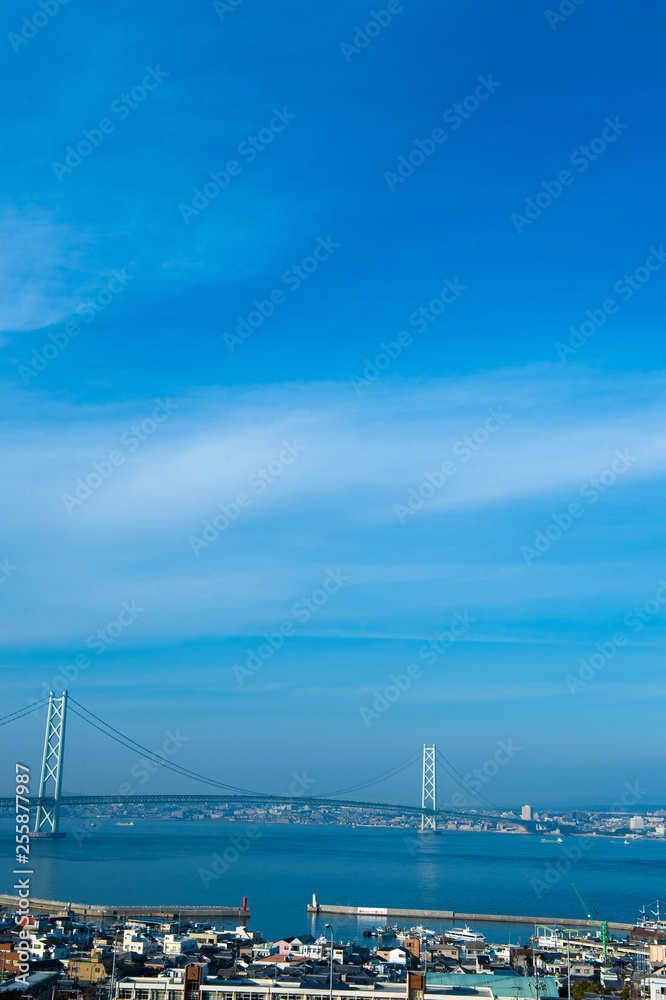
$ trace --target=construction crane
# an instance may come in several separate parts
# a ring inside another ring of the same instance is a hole
[[[588,920],[595,926],[598,935],[602,943],[604,952],[604,957],[607,957],[607,952],[609,939],[608,924],[607,920],[598,922],[594,920],[589,909],[576,885],[572,882],[572,886],[582,906]]]

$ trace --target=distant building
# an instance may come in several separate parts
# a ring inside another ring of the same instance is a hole
[[[0,976],[3,980],[7,975],[19,974],[22,959],[20,953],[15,951],[15,946],[18,942],[18,938],[8,935],[0,938]]]
[[[650,942],[648,946],[649,948],[649,962],[652,967],[663,967],[666,964],[666,944],[654,943]],[[665,972],[662,968],[661,973]],[[666,983],[664,985],[666,989]]]
[[[641,831],[644,829],[644,819],[640,816],[635,816],[630,819],[630,830]]]
[[[111,959],[108,957],[103,957],[101,952],[95,950],[90,957],[84,955],[69,959],[67,966],[67,971],[70,978],[76,980],[82,980],[95,983],[105,980],[111,968]]]
[[[149,936],[138,934],[134,931],[125,931],[123,942],[123,951],[146,956],[152,955],[160,951],[158,941]]]
[[[58,960],[67,958],[69,953],[68,945],[60,938],[53,935],[46,935],[40,936],[34,935],[30,935],[29,940],[29,953],[31,961],[42,961],[48,959]]]
[[[521,810],[521,820],[532,821],[532,809],[531,805],[524,805]]]
[[[645,980],[646,985],[650,992],[650,1000],[663,1000],[663,998],[666,994],[666,977],[662,975],[664,970],[660,970],[659,974]]]
[[[533,977],[514,973],[490,973],[486,975],[452,973],[448,974],[429,973],[426,978],[426,989],[425,1000],[446,1000],[449,991],[461,994],[468,992],[478,994],[482,989],[490,987],[494,1000],[532,1000],[535,996],[535,981]],[[550,977],[544,977],[539,979],[539,996],[546,1000],[559,998],[557,979]]]
[[[23,981],[19,986],[14,978],[0,984],[0,996],[5,993],[10,994],[20,992],[21,996],[42,997],[53,996],[55,985],[58,979],[59,973],[51,971],[36,971],[26,975],[27,989]]]
[[[291,978],[269,982],[264,979],[208,979],[206,963],[193,963],[185,969],[169,969],[159,977],[124,978],[116,985],[115,1000],[180,1000],[184,997],[194,1000],[244,1000],[249,997],[253,1000],[329,1000],[329,987],[325,980],[322,984],[301,983]],[[495,977],[470,977],[459,975],[453,983],[444,987],[425,985],[422,973],[408,973],[408,983],[382,984],[378,994],[385,1000],[494,1000],[493,990],[488,983]],[[360,993],[358,985],[342,982],[336,976],[333,986],[333,1000],[358,1000]],[[501,1000],[516,1000],[516,990],[513,984],[523,977],[511,977],[512,990]],[[527,989],[519,996],[527,998],[535,996],[529,989],[530,981],[525,979]],[[557,998],[557,990],[549,993],[547,989],[541,994],[545,997]],[[485,980],[483,985],[477,983],[478,978]],[[471,987],[470,980],[476,985]]]
[[[173,934],[165,934],[163,941],[163,950],[165,955],[173,955],[190,954],[196,952],[199,947],[199,943],[195,937]]]
[[[377,949],[376,953],[376,957],[386,963],[393,964],[406,965],[412,953],[406,948],[399,946],[389,948]]]

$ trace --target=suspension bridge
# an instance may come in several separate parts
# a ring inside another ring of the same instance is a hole
[[[424,747],[401,763],[370,780],[320,796],[262,793],[236,787],[188,769],[142,745],[100,718],[63,691],[61,695],[50,694],[37,702],[0,719],[0,725],[8,724],[46,707],[47,715],[42,764],[37,795],[29,795],[29,806],[34,812],[34,822],[30,837],[56,839],[67,835],[60,827],[61,807],[184,804],[264,804],[321,807],[345,807],[376,812],[420,817],[420,832],[437,833],[439,823],[451,819],[493,823],[510,821],[530,833],[535,827],[533,822],[517,819],[497,808],[467,781],[434,745]],[[215,791],[155,794],[91,794],[62,795],[62,787],[67,713],[72,712],[87,724],[115,742],[134,752],[139,751],[146,760]],[[422,756],[421,805],[392,802],[375,802],[360,798],[349,798],[395,776],[416,763]],[[472,800],[479,803],[479,808],[438,808],[437,787],[439,767]],[[15,797],[0,797],[0,808],[15,808]]]

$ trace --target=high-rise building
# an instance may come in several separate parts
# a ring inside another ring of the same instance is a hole
[[[630,830],[644,830],[644,822],[642,816],[635,816],[630,819]]]
[[[523,820],[532,821],[532,809],[531,805],[524,805],[521,810],[521,819]]]

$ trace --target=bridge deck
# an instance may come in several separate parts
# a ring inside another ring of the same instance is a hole
[[[340,800],[332,798],[304,796],[282,796],[258,793],[253,795],[196,793],[192,794],[172,794],[92,795],[64,796],[59,799],[62,806],[99,805],[123,805],[140,804],[149,805],[186,803],[273,804],[297,804],[302,805],[344,807],[419,816],[435,816],[442,819],[450,818],[475,820],[505,821],[529,829],[532,825],[526,821],[508,817],[498,812],[465,810],[433,809],[397,803],[378,803],[355,800]],[[54,801],[52,797],[30,797],[30,806],[49,805]],[[0,798],[0,807],[14,807],[15,798]]]

